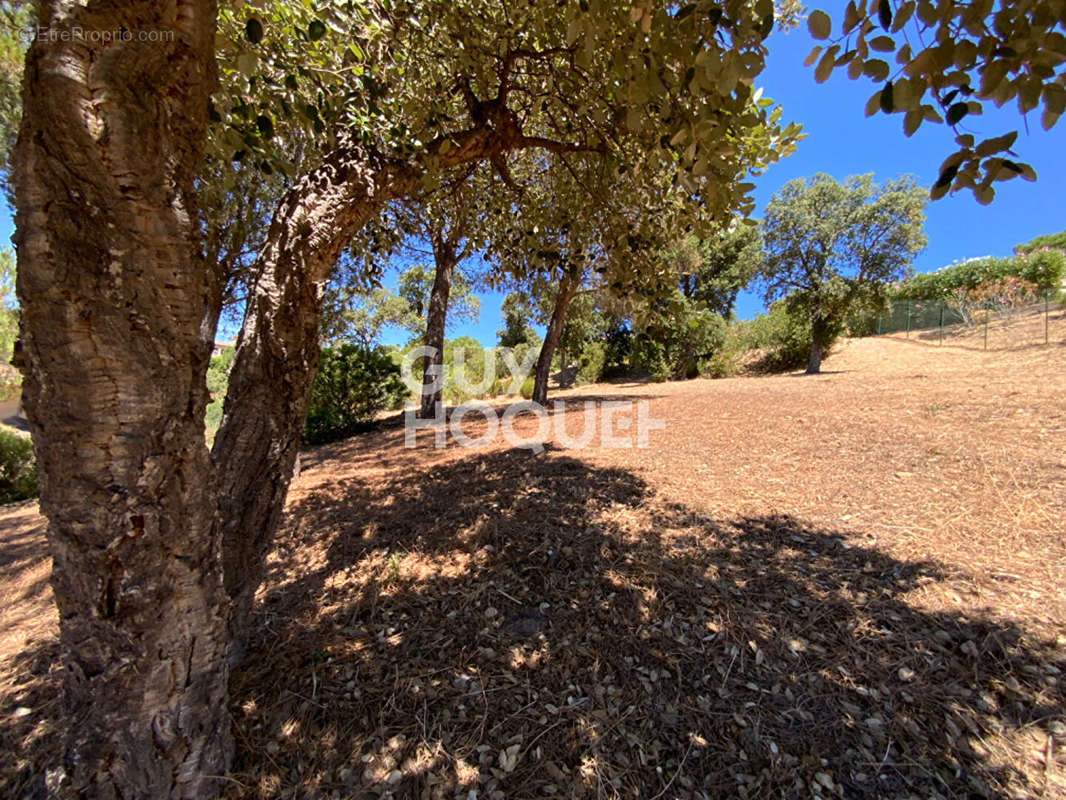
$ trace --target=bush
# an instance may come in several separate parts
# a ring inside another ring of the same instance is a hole
[[[520,392],[522,397],[528,400],[532,399],[534,393],[535,383],[535,378],[531,376],[525,379],[521,386]]]
[[[401,372],[392,356],[381,348],[368,349],[350,343],[321,350],[319,367],[311,394],[311,399],[305,427],[305,441],[310,444],[318,444],[344,438],[366,429],[378,412],[402,407],[409,394],[401,378]]]
[[[9,503],[36,497],[38,493],[38,479],[31,440],[7,430],[0,429],[0,503]]]
[[[607,360],[607,347],[605,343],[600,341],[586,342],[579,357],[576,384],[586,384],[598,382],[603,376]]]
[[[1055,249],[1042,249],[1009,258],[981,258],[955,264],[933,272],[918,274],[891,288],[891,300],[948,300],[956,290],[972,290],[987,283],[1014,277],[1035,285],[1040,289],[1055,288],[1060,284],[1066,271],[1066,255]]]
[[[747,350],[761,350],[763,354],[755,368],[767,371],[786,371],[803,366],[809,357],[812,340],[811,324],[804,315],[790,311],[783,300],[771,305],[767,313],[756,317],[743,325],[741,337]],[[827,347],[823,355],[828,355]]]

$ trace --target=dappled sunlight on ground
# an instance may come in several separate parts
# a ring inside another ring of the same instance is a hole
[[[487,447],[434,449],[428,432],[408,451],[399,425],[305,453],[259,599],[256,638],[231,684],[237,759],[226,789],[232,797],[528,797],[712,798],[738,796],[879,798],[1066,795],[1064,543],[1061,498],[1066,495],[1066,347],[1006,354],[940,350],[886,338],[847,343],[825,365],[834,374],[579,388],[561,394],[567,428],[574,435],[586,400],[646,400],[667,425],[644,450],[603,448],[599,438],[570,451],[549,440],[539,455],[497,440]],[[54,745],[55,646],[41,530],[31,504],[0,512],[10,587],[2,697],[3,794],[21,795]],[[474,437],[485,428],[475,416],[463,428]]]

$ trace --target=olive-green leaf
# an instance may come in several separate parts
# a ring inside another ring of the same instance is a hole
[[[321,20],[315,19],[308,25],[308,38],[312,41],[316,41],[324,37],[327,31],[326,25]]]
[[[870,48],[880,52],[892,52],[895,48],[895,42],[890,36],[882,35],[875,38],[869,41]]]
[[[970,112],[966,102],[958,102],[951,105],[947,111],[946,118],[949,125],[955,125],[965,117]]]
[[[864,63],[863,70],[864,74],[873,80],[878,82],[886,80],[890,72],[890,67],[888,63],[880,59],[872,59]]]
[[[907,137],[912,136],[918,129],[924,116],[920,110],[909,110],[904,117],[903,128],[904,132]]]
[[[834,66],[835,58],[835,48],[829,48],[822,57],[815,71],[815,78],[818,83],[823,83],[828,79]]]
[[[831,34],[832,26],[830,17],[824,12],[820,10],[816,10],[811,12],[808,18],[808,29],[812,36],[817,39],[827,39]]]
[[[887,81],[880,94],[879,99],[880,109],[885,113],[892,113],[895,107],[893,96],[893,82]]]
[[[880,24],[886,31],[890,28],[892,20],[892,12],[889,0],[880,0],[878,11]]]
[[[803,63],[805,67],[809,67],[816,63],[818,57],[821,53],[823,48],[821,45],[816,45],[810,52]]]

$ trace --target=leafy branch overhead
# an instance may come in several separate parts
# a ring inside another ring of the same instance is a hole
[[[503,4],[484,0],[421,3],[417,15],[411,3],[333,1],[311,7],[300,3],[231,3],[220,15],[222,91],[215,97],[211,148],[232,158],[252,159],[264,170],[287,170],[286,158],[275,142],[296,139],[321,152],[355,143],[384,157],[417,165],[424,190],[432,191],[442,182],[441,168],[464,147],[463,133],[488,127],[513,140],[502,152],[534,147],[561,156],[583,152],[600,153],[618,174],[672,168],[682,189],[700,196],[711,209],[747,204],[744,166],[754,160],[745,148],[757,145],[766,164],[788,153],[800,135],[798,125],[780,123],[781,111],[752,86],[765,60],[764,38],[774,24],[789,24],[795,11],[776,13],[768,0],[730,16],[708,0],[686,5],[676,15],[660,5],[634,8],[602,0],[570,4],[561,12],[554,3]]]
[[[1019,177],[1033,182],[1037,173],[1013,151],[1019,132],[1012,131],[980,140],[966,128],[970,118],[982,114],[988,101],[1000,107],[1015,101],[1022,116],[1040,109],[1043,129],[1051,130],[1066,109],[1066,12],[1057,0],[1025,0],[1008,3],[942,3],[929,0],[849,0],[835,37],[831,17],[821,10],[812,11],[807,19],[810,34],[829,43],[814,47],[804,63],[815,68],[815,79],[824,83],[836,68],[846,68],[849,79],[867,78],[881,86],[867,101],[866,114],[903,114],[903,132],[910,137],[925,122],[945,124],[955,130],[957,150],[943,161],[930,195],[934,200],[961,189],[970,189],[981,204],[989,204],[995,196],[994,183]]]

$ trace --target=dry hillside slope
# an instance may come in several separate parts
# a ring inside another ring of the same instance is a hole
[[[650,415],[666,421],[645,449],[603,447],[600,439],[570,451],[549,440],[542,454],[512,449],[501,439],[481,449],[405,447],[398,426],[306,453],[261,596],[256,648],[234,676],[232,708],[239,752],[228,787],[233,797],[670,797],[1066,797],[1066,598],[1066,345],[985,352],[893,337],[846,342],[825,364],[826,373],[663,384],[583,387],[559,394],[568,431],[577,434],[584,400],[648,400]],[[0,510],[3,608],[0,795],[31,793],[55,742],[55,619],[49,602],[41,524],[32,503]]]

